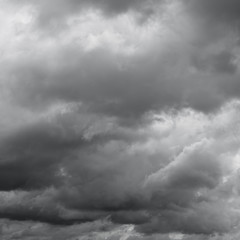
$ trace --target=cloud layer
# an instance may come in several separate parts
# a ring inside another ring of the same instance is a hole
[[[235,1],[117,1],[28,1],[13,1],[1,1],[0,33],[1,52],[0,93],[1,128],[0,141],[0,217],[12,221],[42,221],[40,228],[66,226],[67,237],[69,228],[77,229],[69,225],[90,226],[90,233],[95,222],[108,226],[109,240],[120,232],[128,231],[128,239],[155,239],[164,238],[174,239],[171,234],[179,231],[183,240],[194,236],[198,239],[213,238],[212,234],[238,234],[234,231],[239,225],[239,108],[240,85],[239,76],[239,4]]]

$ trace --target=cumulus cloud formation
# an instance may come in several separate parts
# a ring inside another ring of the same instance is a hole
[[[0,13],[0,60],[2,67],[0,74],[0,132],[0,217],[4,223],[0,233],[9,238],[44,237],[40,232],[46,230],[53,239],[64,239],[78,237],[82,239],[190,239],[220,239],[237,237],[240,218],[239,211],[239,161],[240,101],[239,61],[240,55],[238,23],[238,1],[134,1],[96,0],[88,1],[2,1]],[[57,231],[63,232],[61,238]]]

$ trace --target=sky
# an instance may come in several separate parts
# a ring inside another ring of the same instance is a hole
[[[0,0],[0,218],[0,239],[49,240],[80,240],[93,239],[124,240],[234,240],[240,237],[240,44],[240,0],[61,0]]]

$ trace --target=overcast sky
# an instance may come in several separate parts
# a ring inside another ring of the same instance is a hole
[[[0,0],[0,216],[0,234],[6,239],[77,239],[107,239],[131,240],[135,239],[200,240],[231,240],[240,238],[240,144],[240,0]]]

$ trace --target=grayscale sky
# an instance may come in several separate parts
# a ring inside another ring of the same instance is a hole
[[[232,240],[240,238],[240,104],[240,0],[0,0],[0,227],[0,239],[41,240],[105,239],[112,240],[227,240]]]

